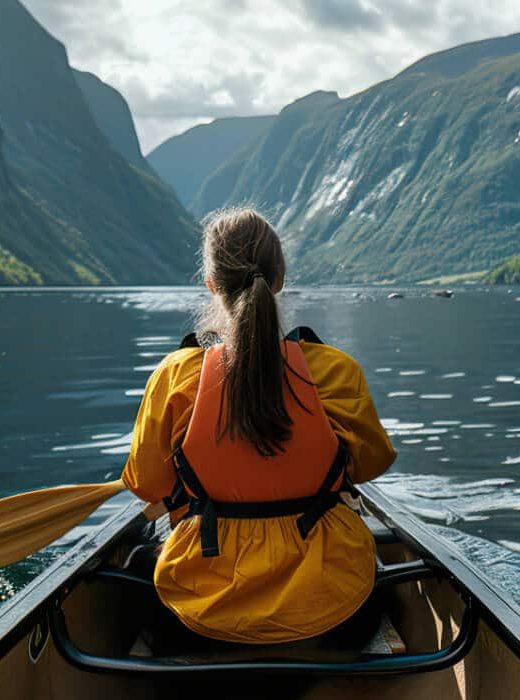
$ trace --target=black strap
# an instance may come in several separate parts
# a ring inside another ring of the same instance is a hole
[[[300,514],[304,513],[312,504],[316,496],[314,496],[300,498],[274,501],[250,502],[227,502],[213,501],[214,509],[217,517],[245,519],[269,518]],[[204,509],[203,504],[199,501],[191,500],[188,517],[192,515],[201,515]]]
[[[204,499],[208,497],[205,489],[188,460],[183,450],[182,445],[176,448],[174,455],[174,462],[179,476],[187,489],[198,499]]]
[[[337,480],[346,472],[346,465],[348,457],[348,452],[344,443],[339,441],[338,447],[335,457],[323,482],[318,492],[314,498],[309,508],[296,521],[297,526],[302,537],[305,541],[310,532],[320,519],[326,512],[337,504],[340,499],[339,492],[333,492],[332,489]]]
[[[297,342],[301,340],[318,344],[323,344],[323,342],[310,327],[304,326],[300,326],[291,330],[285,337],[286,340],[291,341]]]
[[[189,347],[201,347],[195,332],[191,332],[183,338],[181,342],[178,347],[178,349],[181,349]]]
[[[219,556],[220,552],[218,538],[218,520],[213,501],[207,497],[203,505],[200,529],[202,557],[210,557]]]
[[[181,446],[179,446],[174,453],[174,459],[179,479],[183,482],[184,486],[195,496],[190,499],[190,504],[198,503],[200,508],[201,518],[200,528],[202,557],[211,557],[219,555],[217,514],[213,502],[209,497],[204,487],[187,459]]]
[[[188,504],[190,500],[183,483],[181,480],[177,480],[171,495],[163,498],[163,502],[169,512],[174,511]]]

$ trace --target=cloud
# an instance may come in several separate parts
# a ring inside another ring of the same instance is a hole
[[[263,76],[261,72],[248,74],[240,73],[224,77],[209,85],[197,82],[182,80],[173,80],[155,94],[150,94],[146,82],[134,76],[122,84],[122,90],[132,104],[136,118],[153,118],[158,119],[174,117],[178,119],[208,115],[215,117],[230,116],[236,114],[249,115],[256,114],[255,98],[262,84]]]
[[[418,28],[423,29],[434,27],[438,29],[439,17],[439,10],[442,5],[442,0],[435,2],[418,2],[414,0],[379,0],[373,4],[386,22],[402,28],[407,32]]]
[[[76,3],[71,0],[24,0],[24,4],[48,30],[66,45],[72,65],[93,72],[119,90],[129,102],[145,153],[170,135],[193,124],[223,116],[274,113],[301,96],[318,89],[336,90],[342,98],[392,76],[424,55],[468,41],[520,31],[520,4],[515,0],[435,0],[277,0],[155,0],[98,0]]]
[[[302,0],[302,9],[313,22],[320,26],[329,27],[342,32],[352,32],[358,30],[367,30],[374,31],[383,27],[384,21],[381,14],[372,7],[365,5],[359,0],[351,0],[347,2],[343,0],[322,0],[318,3],[314,0]]]
[[[122,61],[141,61],[148,58],[130,39],[133,33],[131,19],[126,14],[121,0],[92,0],[82,4],[81,9],[71,0],[22,0],[24,4],[38,21],[53,35],[65,43],[69,55],[79,56],[81,62],[89,56],[96,62],[113,58]]]

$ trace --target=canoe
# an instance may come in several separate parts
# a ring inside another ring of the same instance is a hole
[[[361,486],[365,519],[376,539],[378,554],[377,586],[385,608],[380,631],[366,648],[323,648],[318,644],[257,646],[214,644],[212,640],[197,638],[174,621],[174,616],[159,604],[149,577],[131,567],[132,554],[145,546],[136,542],[136,533],[143,531],[142,504],[132,500],[58,559],[52,566],[0,607],[0,691],[2,700],[57,700],[173,698],[197,697],[224,698],[259,698],[274,697],[316,699],[445,700],[512,700],[520,697],[520,606],[460,554],[402,507],[391,502],[378,487],[370,484]],[[145,632],[153,621],[168,631],[169,647],[159,653],[147,644]]]

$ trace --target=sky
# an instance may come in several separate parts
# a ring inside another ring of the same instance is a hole
[[[166,139],[195,125],[220,117],[278,113],[285,105],[315,90],[335,90],[343,98],[395,74],[424,55],[470,41],[520,32],[520,2],[515,0],[79,0],[21,0],[47,30],[66,45],[71,65],[94,73],[120,91],[131,107],[144,154]]]

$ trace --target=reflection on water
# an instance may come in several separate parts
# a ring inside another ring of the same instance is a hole
[[[400,455],[391,472],[379,481],[389,494],[428,522],[520,599],[520,485],[518,475],[520,460],[520,326],[518,322],[520,306],[507,291],[463,288],[451,299],[435,298],[423,287],[401,289],[404,299],[387,300],[388,290],[376,288],[289,288],[282,300],[285,329],[308,324],[326,341],[341,348],[361,362],[381,418]],[[192,327],[192,318],[207,297],[202,288],[146,288],[0,291],[0,495],[64,483],[99,481],[118,478],[129,446],[133,422],[149,373]],[[104,515],[99,513],[55,546],[6,571],[0,581],[0,595],[7,596],[89,528],[98,526]],[[122,501],[117,500],[102,509],[108,513]]]

